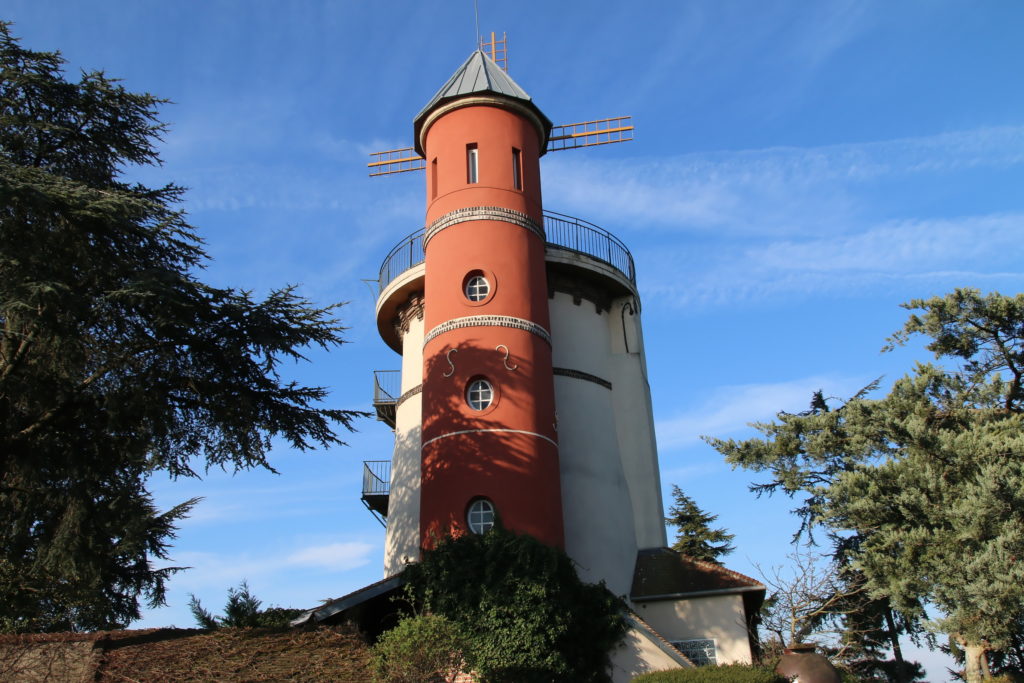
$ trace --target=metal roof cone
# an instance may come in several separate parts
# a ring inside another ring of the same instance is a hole
[[[535,104],[530,96],[499,66],[483,51],[478,49],[463,63],[417,115],[414,120],[414,137],[417,153],[424,154],[420,148],[419,133],[423,123],[429,113],[443,103],[475,94],[491,93],[523,102],[539,116],[545,128],[545,141],[552,124]]]

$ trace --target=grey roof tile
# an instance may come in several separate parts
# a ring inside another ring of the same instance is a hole
[[[481,50],[475,51],[438,91],[416,117],[418,120],[442,101],[475,93],[491,92],[530,102],[531,98],[515,81]]]
[[[546,145],[548,132],[551,127],[551,123],[535,104],[529,94],[481,50],[475,50],[436,93],[414,119],[414,146],[419,154],[423,154],[419,138],[420,130],[427,115],[441,103],[474,94],[491,93],[521,101],[537,114],[545,129],[542,150]]]

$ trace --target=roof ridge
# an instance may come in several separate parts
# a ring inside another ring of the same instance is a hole
[[[486,81],[487,90],[494,90],[495,84],[491,76],[489,62],[491,62],[484,51],[478,48],[478,52],[481,56],[484,63],[483,74]]]
[[[710,570],[725,574],[737,579],[749,582],[754,585],[764,587],[763,583],[759,581],[734,570],[730,569],[724,565],[693,557],[684,553],[677,551],[672,551],[677,553],[680,557],[688,560],[700,566]]]

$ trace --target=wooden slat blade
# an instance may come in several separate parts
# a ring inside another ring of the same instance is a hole
[[[370,154],[372,161],[366,165],[370,170],[370,177],[413,171],[423,170],[425,166],[425,159],[417,154],[414,148],[408,147],[398,149],[376,152]]]
[[[547,147],[547,151],[558,151],[568,149],[630,141],[632,140],[634,127],[631,121],[631,116],[624,116],[553,126]]]

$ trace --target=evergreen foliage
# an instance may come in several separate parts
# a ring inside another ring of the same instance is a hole
[[[705,512],[677,486],[673,485],[672,490],[674,501],[665,522],[678,528],[676,539],[672,546],[674,550],[693,558],[721,565],[720,557],[730,554],[735,549],[731,542],[735,536],[724,529],[712,529],[711,524],[719,517]]]
[[[925,671],[920,663],[912,661],[897,661],[893,659],[884,659],[878,656],[874,656],[846,662],[844,665],[852,678],[860,683],[888,683],[904,681],[925,681]]]
[[[720,666],[711,666],[655,672],[639,675],[632,680],[636,683],[786,683],[787,679],[779,675],[770,667],[751,665],[733,664]]]
[[[427,612],[442,615],[459,624],[467,637],[466,659],[468,667],[489,683],[524,683],[557,680],[608,681],[609,655],[627,631],[622,602],[602,584],[585,584],[578,577],[571,561],[564,552],[547,546],[530,537],[496,527],[484,534],[470,534],[443,540],[434,549],[425,552],[421,562],[406,568],[410,598]]]
[[[105,629],[124,625],[139,616],[139,597],[161,605],[167,578],[179,568],[152,566],[151,561],[164,559],[177,523],[197,501],[193,499],[162,513],[154,505],[145,482],[157,470],[176,476],[195,476],[195,464],[235,469],[270,466],[265,457],[274,436],[297,448],[340,443],[333,426],[349,427],[355,413],[318,407],[327,391],[284,380],[279,373],[281,360],[301,360],[303,346],[338,346],[342,330],[330,307],[315,307],[287,286],[258,301],[247,291],[209,287],[195,276],[207,260],[201,241],[178,206],[183,190],[173,184],[152,188],[123,180],[127,166],[160,164],[156,148],[165,126],[157,120],[158,97],[131,92],[100,72],[84,73],[76,83],[65,79],[59,54],[25,50],[0,22],[0,629],[11,631]]]
[[[871,400],[864,391],[834,410],[816,410],[800,415],[780,413],[776,422],[756,425],[765,437],[743,441],[709,440],[732,464],[772,474],[772,486],[792,495],[805,494],[802,510],[807,524],[824,524],[836,534],[858,536],[858,544],[849,550],[852,566],[863,573],[865,589],[875,598],[887,599],[896,611],[920,617],[923,603],[932,604],[946,616],[939,623],[965,650],[967,680],[979,681],[988,667],[986,652],[1013,647],[1024,577],[1024,457],[1024,296],[981,295],[977,290],[959,289],[946,296],[908,302],[904,307],[923,312],[912,316],[889,344],[902,344],[915,335],[929,336],[928,351],[955,364],[950,368],[920,362],[911,373],[897,380],[887,396]]]
[[[372,649],[373,662],[376,679],[383,683],[425,683],[442,682],[453,673],[461,671],[464,665],[465,637],[458,625],[443,616],[429,614],[408,617],[400,621],[396,627],[384,633]]]
[[[223,616],[216,616],[204,608],[195,595],[190,595],[189,608],[198,625],[202,628],[212,630],[223,628],[284,628],[289,626],[289,622],[302,614],[303,610],[290,608],[272,607],[260,610],[262,603],[250,590],[247,583],[244,579],[237,589],[229,588]]]

